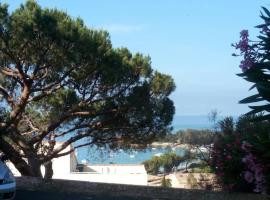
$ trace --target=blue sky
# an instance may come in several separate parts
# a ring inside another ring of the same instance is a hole
[[[44,7],[57,8],[65,11],[74,17],[81,17],[90,28],[107,29],[110,33],[112,42],[115,47],[127,47],[133,52],[140,52],[151,56],[153,68],[161,72],[169,74],[174,78],[177,88],[171,97],[174,101],[176,108],[176,115],[206,115],[213,109],[219,110],[221,115],[239,115],[248,111],[247,105],[241,105],[237,102],[251,94],[248,90],[251,85],[234,74],[240,73],[239,64],[239,59],[230,55],[236,51],[230,45],[239,40],[239,32],[243,29],[249,29],[253,39],[257,34],[257,30],[253,27],[261,22],[259,16],[260,6],[270,7],[270,2],[266,0],[225,0],[221,1],[211,0],[138,0],[134,1],[120,0],[54,0],[37,0]],[[10,5],[10,11],[15,10],[24,0],[2,0]]]

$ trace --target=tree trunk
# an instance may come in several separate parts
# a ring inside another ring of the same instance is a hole
[[[4,138],[0,136],[0,149],[8,158],[14,165],[19,172],[20,172],[22,176],[27,176],[42,177],[40,166],[41,166],[38,160],[38,159],[33,156],[27,159],[28,160],[28,164],[27,161],[24,159],[22,158],[18,150],[16,149],[10,144]]]
[[[45,172],[44,179],[51,179],[53,175],[52,161],[48,161],[48,162],[44,164],[45,170]]]
[[[32,176],[31,174],[31,176],[37,177],[41,177],[42,178],[41,168],[41,164],[37,158],[33,155],[31,155],[30,157],[29,155],[28,162],[28,163],[30,167]]]
[[[186,163],[186,168],[185,172],[188,172],[188,166],[189,162],[187,160]]]
[[[29,166],[25,160],[21,158],[21,155],[14,149],[12,145],[11,145],[7,142],[0,136],[0,148],[1,150],[15,166],[19,172],[23,175],[27,176],[31,176],[31,171]]]

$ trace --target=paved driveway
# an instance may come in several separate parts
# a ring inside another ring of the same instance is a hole
[[[16,196],[15,200],[59,200],[151,200],[149,199],[138,198],[122,197],[110,197],[109,195],[99,196],[95,196],[91,195],[89,196],[73,194],[66,194],[54,192],[47,192],[33,191],[21,190],[17,190]]]

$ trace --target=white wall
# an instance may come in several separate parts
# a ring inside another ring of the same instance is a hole
[[[72,173],[65,177],[59,178],[62,179],[76,180],[92,182],[113,183],[121,184],[140,185],[147,185],[147,174],[105,174],[85,173],[78,173],[74,172],[76,173]]]
[[[84,168],[84,172],[94,172],[104,174],[142,174],[146,173],[144,166],[145,165],[138,165],[120,164],[116,164],[100,165],[96,164],[98,165],[86,165]]]
[[[115,183],[121,184],[142,185],[147,185],[147,174],[144,165],[126,165],[110,164],[108,165],[86,165],[84,168],[84,172],[71,173],[70,178],[70,179],[75,180],[83,180],[93,182]]]
[[[105,165],[84,165],[84,172],[76,172],[77,160],[76,155],[77,154],[73,153],[68,155],[53,159],[52,161],[53,165],[53,179],[64,179],[84,181],[93,182],[116,183],[120,184],[143,185],[147,185],[147,174],[144,165],[119,165],[115,164]],[[7,164],[15,176],[19,176],[21,175],[11,162]],[[70,150],[71,146],[68,146],[63,152]],[[41,169],[43,176],[45,171],[42,165]]]

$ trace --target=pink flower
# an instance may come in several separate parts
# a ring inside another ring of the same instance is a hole
[[[249,44],[248,46],[248,41],[246,40],[242,40],[237,44],[236,45],[236,49],[240,49],[240,51],[244,52],[248,50]]]
[[[240,33],[240,37],[243,39],[247,39],[249,35],[248,30],[242,30]]]
[[[248,35],[249,37],[248,30],[242,30],[240,33],[240,41],[237,43],[233,44],[233,45],[235,48],[240,50],[240,55],[242,55],[244,59],[241,62],[239,67],[245,72],[246,71],[252,67],[256,60],[258,53],[255,51],[254,46],[250,45],[249,46],[249,42]]]
[[[241,147],[241,149],[247,152],[249,152],[251,147],[253,146],[249,143],[245,141],[243,141]]]
[[[245,156],[242,160],[242,162],[247,163],[245,164],[250,163],[254,163],[254,156],[251,154],[249,154]]]
[[[227,160],[231,160],[232,158],[232,156],[231,155],[227,155],[226,158]]]
[[[253,61],[250,57],[247,57],[247,58],[243,60],[240,62],[240,66],[239,67],[244,71],[245,71],[251,68],[254,62]]]
[[[263,170],[261,166],[260,165],[256,165],[255,172],[255,178],[257,182],[259,182],[263,181]]]
[[[249,183],[252,183],[254,179],[254,178],[253,174],[249,171],[246,171],[244,175],[245,180]]]

